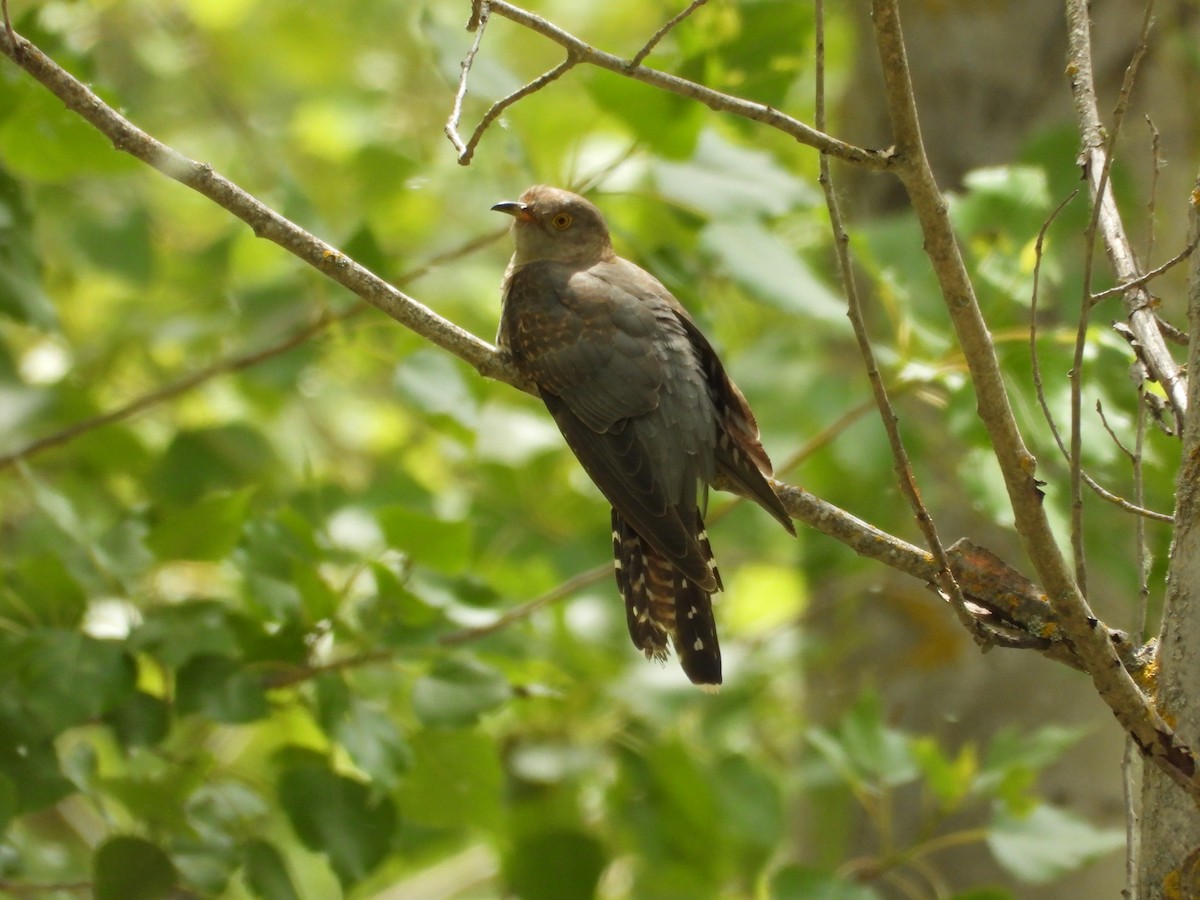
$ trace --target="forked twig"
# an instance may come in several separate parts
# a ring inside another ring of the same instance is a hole
[[[1193,239],[1184,249],[1167,261],[1159,266],[1134,279],[1099,292],[1091,294],[1091,302],[1093,306],[1109,297],[1123,294],[1135,288],[1141,287],[1168,271],[1187,259],[1196,249],[1200,241],[1199,237]]]
[[[494,120],[506,109],[525,97],[536,92],[560,77],[576,65],[580,61],[569,50],[567,56],[562,63],[493,104],[482,117],[468,141],[463,145],[456,132],[452,132],[450,122],[446,127],[446,132],[459,150],[458,162],[462,165],[469,164],[484,133]],[[464,59],[463,86],[464,93],[467,68],[467,63]]]
[[[486,0],[481,0],[472,7],[471,18],[467,25],[467,29],[475,33],[472,45],[461,62],[459,82],[455,95],[450,116],[444,128],[445,133],[460,154],[460,161],[468,151],[459,134],[459,124],[461,120],[463,103],[467,92],[468,77],[476,55],[480,47],[487,23],[488,9]]]
[[[638,67],[649,55],[666,34],[674,28],[701,6],[705,4],[708,0],[694,0],[690,5],[665,23],[647,42],[630,61],[629,68]]]

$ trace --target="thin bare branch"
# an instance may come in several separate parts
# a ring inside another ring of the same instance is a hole
[[[1045,238],[1051,225],[1070,201],[1079,193],[1076,189],[1062,201],[1051,213],[1042,224],[1035,242],[1035,261],[1031,294],[1029,335],[1032,381],[1035,389],[1035,394],[1052,436],[1065,459],[1070,457],[1045,394],[1037,342],[1038,334],[1038,321],[1037,317],[1040,293],[1040,279]]]
[[[75,422],[63,429],[35,440],[13,451],[0,455],[0,471],[47,450],[60,446],[100,428],[124,420],[177,397],[219,376],[244,370],[283,354],[305,343],[337,321],[342,321],[362,311],[366,307],[356,306],[335,315],[321,315],[314,321],[266,348],[225,359],[189,374],[162,388],[146,393],[123,405],[104,413]]]
[[[467,25],[467,30],[476,33],[471,46],[460,65],[459,83],[455,95],[450,116],[444,128],[444,132],[458,151],[460,162],[468,150],[460,137],[459,130],[463,105],[466,96],[470,71],[481,44],[486,27],[488,14],[488,6],[486,0],[481,0],[473,7],[470,20]]]
[[[1090,300],[1093,305],[1112,296],[1122,295],[1133,289],[1142,287],[1186,260],[1196,249],[1198,241],[1192,240],[1183,250],[1164,263],[1133,280],[1096,293],[1091,294]]]
[[[490,10],[557,43],[574,56],[577,62],[595,66],[697,101],[713,109],[762,123],[786,133],[798,141],[846,162],[876,171],[886,170],[892,163],[892,156],[889,150],[869,150],[845,143],[767,105],[746,100],[673,75],[643,66],[599,50],[537,15],[502,0],[490,0]]]
[[[910,507],[937,566],[934,582],[955,611],[959,619],[981,646],[987,647],[990,643],[987,633],[969,609],[954,576],[935,524],[923,502],[886,385],[879,370],[863,314],[862,304],[849,251],[849,236],[845,229],[830,170],[829,155],[821,153],[819,159],[819,179],[825,198],[843,290],[847,300],[847,312],[892,454],[898,486]],[[825,89],[823,0],[815,0],[815,29],[816,38],[815,123],[819,130],[825,129]]]
[[[708,0],[694,0],[690,5],[666,22],[646,43],[635,55],[630,62],[630,67],[637,67],[648,57],[663,37],[701,6],[705,4]]]
[[[947,204],[936,183],[923,148],[907,57],[900,25],[898,0],[872,0],[873,25],[884,76],[885,96],[896,142],[894,168],[910,199],[923,233],[925,251],[928,255],[969,368],[978,399],[977,410],[991,440],[1006,485],[1017,528],[1026,551],[1044,586],[1058,621],[1077,652],[1100,695],[1144,753],[1200,803],[1200,761],[1151,704],[1125,668],[1078,587],[1056,541],[1047,516],[1036,475],[1036,461],[1025,446],[1014,417],[990,335],[965,268],[947,212]],[[1068,0],[1074,6],[1086,29],[1086,0]],[[1177,371],[1169,379],[1179,382]]]
[[[1147,206],[1147,245],[1144,258],[1148,261],[1152,259],[1155,247],[1158,186],[1163,162],[1161,155],[1161,136],[1156,126],[1150,116],[1146,114],[1145,121],[1150,133],[1151,169]]]
[[[1036,397],[1051,434],[1064,460],[1070,461],[1069,452],[1064,442],[1046,397],[1041,373],[1040,356],[1037,348],[1038,328],[1037,319],[1040,291],[1040,277],[1045,237],[1051,224],[1078,192],[1074,191],[1055,208],[1043,223],[1035,243],[1035,260],[1030,307],[1030,349],[1032,380]],[[1133,503],[1107,490],[1085,471],[1081,471],[1083,482],[1102,499],[1138,516],[1166,523],[1174,522],[1172,516],[1145,508],[1141,503]]]
[[[451,134],[451,124],[447,123],[446,132],[460,152],[458,162],[462,165],[469,165],[479,142],[490,125],[506,109],[525,97],[538,91],[559,78],[577,64],[578,60],[568,50],[568,56],[563,62],[495,103],[488,109],[476,127],[471,137],[464,146],[456,133]],[[464,80],[467,71],[464,67]],[[467,66],[465,59],[463,65]]]
[[[498,616],[496,620],[485,625],[467,628],[441,635],[437,642],[446,646],[454,646],[483,638],[500,631],[546,607],[567,598],[579,590],[597,583],[612,573],[612,564],[603,564],[575,575],[545,593]]]

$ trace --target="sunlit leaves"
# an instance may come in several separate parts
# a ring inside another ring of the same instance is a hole
[[[1000,813],[989,831],[988,838],[989,847],[1003,865],[1024,881],[1035,882],[1048,881],[1093,859],[1123,846],[1125,842],[1124,832],[1117,829],[1100,829],[1065,811],[1042,805],[1024,814]]]

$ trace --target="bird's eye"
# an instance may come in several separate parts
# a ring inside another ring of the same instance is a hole
[[[573,220],[571,215],[561,211],[552,218],[551,223],[554,228],[561,231],[565,230],[571,226]]]

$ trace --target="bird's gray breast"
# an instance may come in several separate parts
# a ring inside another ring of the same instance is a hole
[[[515,269],[508,280],[500,336],[518,366],[541,387],[562,399],[571,413],[597,435],[629,430],[643,464],[649,466],[672,505],[694,501],[698,481],[712,480],[716,419],[700,354],[676,312],[677,304],[663,285],[643,270],[620,258],[581,268],[545,261]]]

